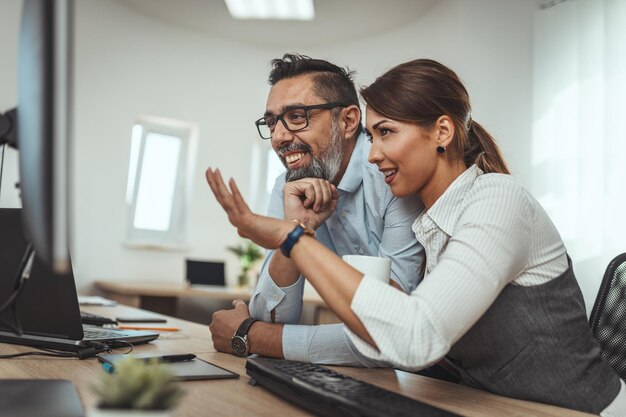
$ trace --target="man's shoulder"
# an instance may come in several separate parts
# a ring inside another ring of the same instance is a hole
[[[384,175],[379,171],[377,166],[367,161],[367,156],[369,152],[365,153],[365,157],[362,161],[360,168],[361,174],[362,175],[364,188],[368,189],[372,189],[376,191],[379,195],[384,195],[391,194],[389,186],[385,182]]]
[[[274,193],[276,193],[276,191],[280,191],[282,193],[283,188],[286,183],[286,172],[283,172],[277,176],[274,181],[273,192]]]

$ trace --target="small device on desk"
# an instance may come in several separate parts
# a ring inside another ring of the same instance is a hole
[[[126,358],[132,358],[140,360],[155,360],[161,363],[170,370],[176,380],[182,381],[187,380],[199,380],[220,379],[239,378],[238,374],[198,358],[193,354],[156,355],[152,353],[140,354],[101,354],[97,357],[106,372],[115,373],[115,363]]]
[[[248,359],[246,365],[247,374],[251,377],[250,384],[262,386],[277,395],[320,416],[358,416],[381,417],[395,416],[400,417],[450,417],[458,415],[344,375],[319,365],[253,356]]]

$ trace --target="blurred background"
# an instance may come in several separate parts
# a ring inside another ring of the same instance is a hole
[[[263,114],[268,88],[269,60],[294,51],[355,69],[358,85],[366,85],[390,67],[415,58],[433,58],[455,69],[468,88],[473,106],[473,116],[497,138],[515,176],[545,207],[565,240],[590,312],[605,267],[616,254],[626,251],[626,163],[626,136],[623,124],[626,87],[626,1],[617,0],[314,0],[312,20],[235,19],[222,0],[77,0],[75,12],[74,122],[72,259],[79,292],[91,293],[94,280],[125,280],[159,282],[184,282],[186,258],[226,262],[226,285],[235,287],[240,268],[239,259],[226,248],[242,242],[205,185],[204,172],[207,166],[219,167],[226,176],[235,178],[256,211],[265,211],[270,186],[281,169],[268,144],[259,139],[253,122]],[[21,8],[20,0],[0,0],[0,112],[16,106],[17,53]],[[6,149],[0,207],[20,207],[14,184],[18,179],[17,152]],[[189,310],[205,320],[217,306],[191,300]],[[280,5],[281,12],[292,6]]]

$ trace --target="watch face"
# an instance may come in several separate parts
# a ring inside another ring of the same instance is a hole
[[[246,341],[243,337],[238,336],[234,336],[231,340],[231,346],[233,350],[234,353],[239,356],[246,356],[248,352],[248,347]]]

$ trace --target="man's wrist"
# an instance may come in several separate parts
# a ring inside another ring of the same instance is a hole
[[[269,323],[258,321],[251,327],[248,336],[249,349],[250,353],[255,353],[264,356],[279,358],[283,358],[282,338],[283,324],[279,323]]]
[[[246,317],[240,324],[231,339],[231,346],[234,354],[243,357],[247,356],[251,353],[250,348],[250,344],[248,335],[251,327],[259,320],[253,317]]]

